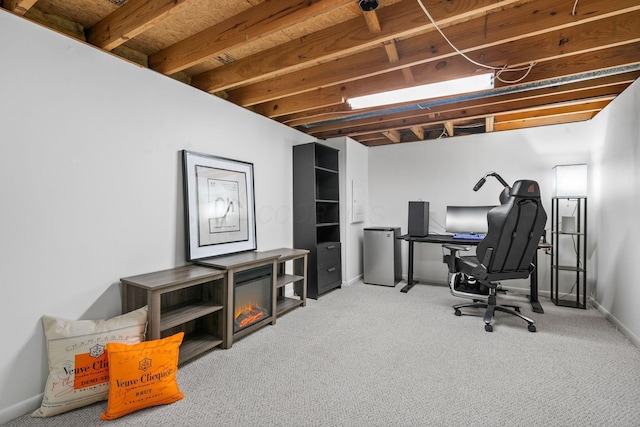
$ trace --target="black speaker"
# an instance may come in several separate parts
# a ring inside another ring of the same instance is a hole
[[[410,236],[423,237],[429,234],[429,202],[421,201],[409,201],[408,222],[408,233]]]

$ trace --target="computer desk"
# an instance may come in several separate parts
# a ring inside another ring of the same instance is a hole
[[[451,235],[430,234],[422,237],[407,235],[400,235],[398,238],[407,241],[409,245],[407,283],[401,290],[401,292],[407,293],[417,282],[413,280],[414,246],[415,242],[422,243],[451,244],[470,245],[475,246],[479,244],[482,240],[474,239],[465,239],[455,238]],[[533,311],[537,313],[545,313],[538,299],[538,287],[537,268],[534,268],[530,276],[530,293],[529,298]],[[537,249],[546,249],[552,247],[546,243],[541,243]],[[534,257],[533,264],[537,266],[538,260],[537,251]]]

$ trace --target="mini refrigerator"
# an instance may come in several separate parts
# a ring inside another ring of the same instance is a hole
[[[374,227],[364,229],[364,245],[363,249],[364,265],[364,282],[368,284],[372,284],[388,286],[395,286],[401,279],[401,262],[400,241],[398,238],[400,235],[400,227]]]

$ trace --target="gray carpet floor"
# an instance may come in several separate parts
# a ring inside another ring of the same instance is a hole
[[[456,317],[450,305],[466,301],[452,296],[445,286],[417,285],[407,293],[400,293],[401,284],[393,288],[359,283],[330,293],[279,318],[277,322],[235,342],[230,350],[215,350],[179,368],[178,383],[186,398],[170,405],[146,409],[113,421],[99,421],[99,416],[106,408],[106,401],[48,419],[38,419],[25,416],[9,422],[6,426],[137,426],[476,426],[480,425],[557,426],[640,426],[640,352],[597,311],[557,307],[543,298],[544,314],[533,313],[525,297],[511,293],[498,299],[522,304],[522,312],[537,321],[537,333],[528,332],[525,321],[498,312],[492,334],[484,331],[481,313]]]

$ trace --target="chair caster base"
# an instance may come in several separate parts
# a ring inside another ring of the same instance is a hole
[[[537,331],[534,320],[528,317],[523,315],[517,307],[518,306],[508,305],[502,306],[489,303],[476,302],[476,303],[459,304],[453,306],[455,316],[462,316],[461,308],[486,308],[483,319],[485,323],[484,327],[486,332],[493,332],[493,326],[491,323],[494,317],[494,312],[497,311],[504,312],[520,318],[528,323],[528,331],[533,332]]]

